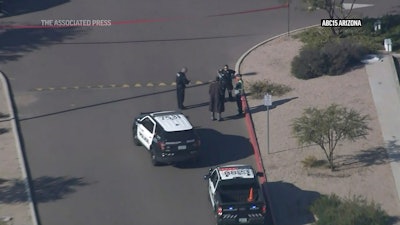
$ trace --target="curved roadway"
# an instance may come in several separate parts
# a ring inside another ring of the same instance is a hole
[[[24,146],[34,186],[35,198],[41,224],[46,225],[128,224],[201,225],[215,223],[202,177],[210,166],[228,163],[242,163],[253,164],[254,160],[243,120],[232,116],[236,113],[234,103],[227,103],[226,121],[220,122],[209,121],[207,87],[204,82],[214,78],[217,69],[228,63],[232,67],[241,54],[255,44],[265,39],[287,31],[287,8],[279,8],[282,2],[258,0],[186,1],[181,0],[161,1],[150,0],[142,1],[121,0],[116,2],[102,0],[60,1],[56,3],[31,6],[23,11],[14,10],[14,16],[2,18],[5,23],[17,25],[39,25],[42,19],[101,19],[113,21],[113,26],[57,29],[7,29],[2,34],[2,69],[10,78],[17,104]],[[189,68],[188,77],[196,84],[187,89],[186,105],[190,108],[184,112],[199,129],[203,145],[201,160],[198,165],[188,165],[153,167],[145,150],[132,144],[131,135],[131,124],[133,117],[144,111],[176,109],[175,90],[171,84],[182,65]],[[291,5],[290,29],[318,23],[323,13],[309,14]]]

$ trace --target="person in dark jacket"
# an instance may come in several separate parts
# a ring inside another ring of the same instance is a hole
[[[239,116],[243,115],[242,98],[241,100],[243,93],[243,84],[242,75],[240,74],[238,74],[234,77],[236,77],[236,81],[234,91],[235,96],[237,105],[238,112],[238,116]]]
[[[176,78],[176,82],[177,98],[178,108],[182,110],[187,108],[183,105],[183,104],[185,96],[185,92],[186,84],[187,86],[190,82],[190,80],[188,80],[186,76],[186,72],[188,71],[186,67],[183,67],[180,72],[177,73]]]
[[[211,119],[221,121],[222,119],[222,115],[221,117],[222,111],[223,113],[225,109],[224,105],[225,103],[224,99],[224,96],[221,90],[222,90],[220,86],[220,78],[221,77],[217,76],[215,81],[212,82],[209,87],[209,92],[210,98],[209,105],[209,109],[211,113]],[[215,114],[217,114],[217,118],[216,119]]]
[[[223,69],[221,70],[220,71],[221,77],[223,80],[225,87],[226,90],[228,90],[229,100],[232,101],[233,101],[233,97],[232,93],[233,87],[233,82],[232,82],[235,77],[235,71],[231,69],[230,69],[228,65],[225,65]],[[225,96],[225,91],[224,93],[224,98]]]

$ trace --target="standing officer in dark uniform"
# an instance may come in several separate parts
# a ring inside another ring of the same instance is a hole
[[[235,75],[235,71],[230,69],[229,68],[226,64],[222,70],[220,70],[221,78],[224,79],[225,86],[228,91],[229,96],[229,100],[232,101],[233,101],[232,91],[233,89],[233,85],[232,80],[234,79]],[[225,91],[224,94],[225,96]]]
[[[176,78],[176,82],[177,98],[178,108],[182,110],[187,108],[183,106],[183,104],[185,96],[185,91],[186,85],[190,83],[190,79],[189,81],[186,76],[187,68],[185,67],[183,67],[180,72],[177,73]]]
[[[244,115],[243,114],[242,102],[243,88],[244,88],[243,85],[242,75],[240,74],[238,74],[234,77],[236,77],[236,82],[234,90],[234,92],[236,100],[238,112],[238,116]]]

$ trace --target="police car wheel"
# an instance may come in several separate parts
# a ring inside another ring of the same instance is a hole
[[[150,150],[151,161],[153,166],[159,166],[160,164],[161,163],[157,161],[154,153],[153,150]]]
[[[137,146],[141,146],[141,144],[136,135],[134,135],[133,140],[134,140],[134,144]]]

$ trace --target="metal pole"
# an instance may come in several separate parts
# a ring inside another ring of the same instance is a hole
[[[287,22],[288,36],[290,36],[290,0],[288,0],[287,5],[288,12],[287,10],[288,17],[287,19],[288,21]]]
[[[270,140],[268,139],[270,139],[269,135],[270,137],[269,132],[269,106],[267,106],[267,151],[269,155],[270,151]]]

